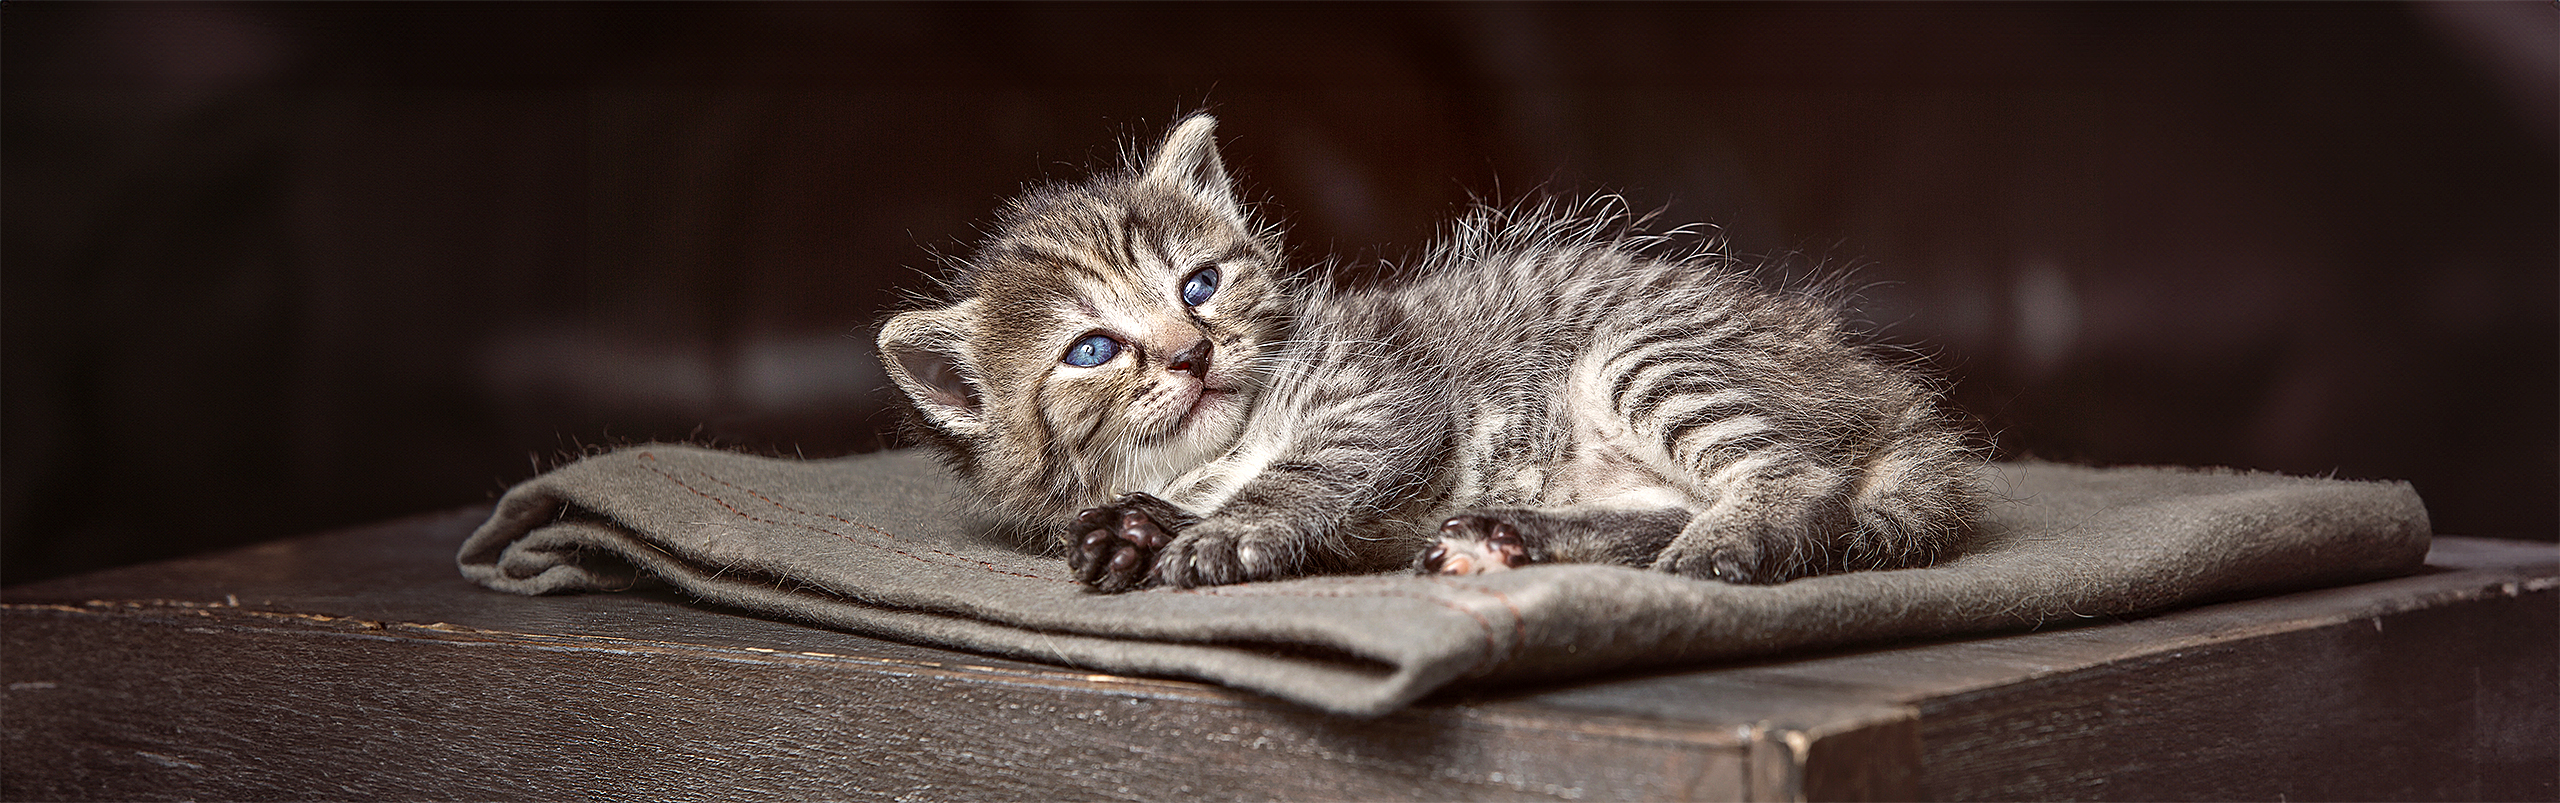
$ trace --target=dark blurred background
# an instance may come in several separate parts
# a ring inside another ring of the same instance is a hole
[[[588,446],[670,438],[812,457],[883,448],[892,424],[868,329],[939,253],[962,252],[998,203],[1028,181],[1076,176],[1195,107],[1219,112],[1231,167],[1288,223],[1299,257],[1399,258],[1475,194],[1607,190],[1723,227],[1737,251],[1852,269],[1885,336],[1933,354],[1962,406],[1994,429],[2004,454],[2101,463],[2210,464],[2416,483],[2440,532],[2552,539],[2560,512],[2560,125],[2560,14],[2551,3],[1475,5],[0,4],[0,347],[7,583],[475,503]]]

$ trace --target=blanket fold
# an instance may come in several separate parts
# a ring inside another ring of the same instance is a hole
[[[1978,535],[1933,568],[1821,576],[1773,586],[1735,586],[1622,567],[1555,565],[1467,578],[1380,574],[1109,595],[1086,593],[1069,578],[1064,561],[1001,540],[963,511],[958,484],[928,457],[910,450],[818,461],[763,458],[685,446],[647,445],[591,457],[516,485],[458,553],[461,572],[491,589],[527,594],[621,590],[646,573],[705,601],[867,635],[1121,673],[1193,678],[1261,692],[1342,714],[1380,715],[1453,683],[1501,683],[1764,656],[1787,651],[2029,628],[2060,621],[2148,613],[2185,604],[2368,580],[2416,570],[2431,537],[2423,504],[2408,484],[2310,479],[2256,473],[2004,463],[1992,467],[1998,500]]]

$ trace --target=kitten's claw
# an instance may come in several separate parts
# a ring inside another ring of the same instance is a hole
[[[1439,539],[1417,556],[1415,567],[1418,572],[1457,575],[1469,575],[1514,569],[1534,562],[1518,529],[1505,520],[1480,515],[1464,514],[1450,519],[1441,528]]]
[[[1170,534],[1144,511],[1120,507],[1097,507],[1081,511],[1068,526],[1069,566],[1078,582],[1102,593],[1119,593],[1144,585],[1155,554],[1173,539]]]

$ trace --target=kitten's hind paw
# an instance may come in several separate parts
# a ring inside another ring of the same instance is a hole
[[[1695,578],[1713,580],[1736,585],[1753,585],[1778,583],[1791,579],[1790,575],[1772,571],[1763,565],[1762,550],[1756,545],[1747,541],[1728,543],[1696,545],[1676,544],[1661,555],[1653,565],[1656,569]]]
[[[1156,554],[1173,540],[1174,532],[1183,522],[1183,516],[1166,504],[1147,495],[1131,493],[1123,496],[1110,505],[1083,510],[1068,523],[1063,534],[1068,547],[1068,563],[1076,581],[1100,593],[1118,593],[1148,585]]]
[[[1517,568],[1533,562],[1525,540],[1514,525],[1500,518],[1464,513],[1445,522],[1436,541],[1416,557],[1415,571],[1428,574],[1472,575]]]

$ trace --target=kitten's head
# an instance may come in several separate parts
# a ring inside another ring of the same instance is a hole
[[[1270,381],[1297,296],[1274,234],[1256,226],[1244,211],[1215,149],[1213,118],[1198,114],[1180,122],[1145,163],[1076,184],[1035,188],[1007,206],[998,230],[955,270],[949,305],[898,314],[880,332],[879,345],[887,373],[914,403],[926,440],[944,449],[954,466],[1005,512],[1027,518],[1061,515],[1128,491],[1160,491],[1164,483],[1228,450]]]

